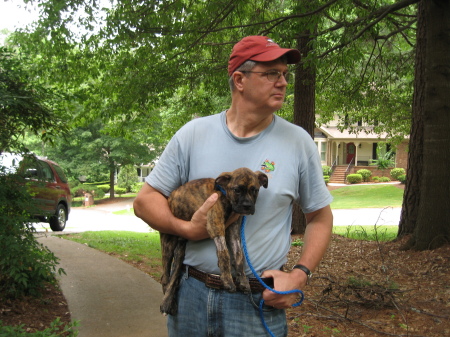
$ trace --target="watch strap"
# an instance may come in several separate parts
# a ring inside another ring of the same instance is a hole
[[[299,269],[305,272],[309,280],[311,278],[313,274],[312,273],[309,268],[308,268],[305,266],[301,264],[294,265],[292,269]]]

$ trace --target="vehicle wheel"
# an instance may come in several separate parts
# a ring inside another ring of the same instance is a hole
[[[63,231],[66,225],[67,216],[67,212],[65,206],[61,204],[59,204],[56,211],[56,214],[50,217],[49,222],[52,231]]]

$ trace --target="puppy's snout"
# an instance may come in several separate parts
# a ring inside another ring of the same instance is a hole
[[[245,214],[254,214],[255,210],[255,207],[252,205],[244,205],[243,207]]]
[[[249,215],[254,214],[255,210],[255,204],[249,201],[245,201],[236,207],[235,212],[242,214],[247,214]]]

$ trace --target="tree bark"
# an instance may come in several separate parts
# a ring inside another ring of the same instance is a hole
[[[419,8],[422,6],[425,31],[424,78],[425,82],[422,113],[423,121],[423,151],[422,170],[419,182],[420,188],[418,201],[417,220],[412,237],[404,248],[411,248],[417,250],[435,249],[450,242],[450,228],[448,224],[450,216],[450,187],[448,175],[448,169],[450,165],[450,156],[449,152],[450,144],[450,101],[449,97],[450,89],[450,0],[422,0]]]
[[[305,129],[311,136],[314,140],[315,116],[315,92],[316,74],[314,66],[310,63],[306,63],[304,60],[312,50],[310,31],[305,31],[297,40],[297,44],[301,54],[301,60],[295,72],[295,81],[294,110],[294,124],[298,125]],[[299,204],[295,202],[293,206],[292,227],[292,234],[304,234],[306,227],[306,218]]]
[[[408,158],[408,170],[399,225],[398,237],[413,233],[417,220],[419,207],[420,189],[420,177],[422,176],[423,154],[423,119],[424,101],[425,85],[424,76],[425,68],[426,38],[425,33],[426,29],[425,24],[423,0],[418,4],[415,61],[415,73],[414,90],[412,112],[412,121],[410,134]]]
[[[111,199],[115,197],[114,185],[115,179],[115,169],[114,165],[111,165],[109,171],[110,190],[110,197]]]

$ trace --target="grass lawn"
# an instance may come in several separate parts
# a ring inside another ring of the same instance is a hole
[[[397,237],[398,230],[398,226],[392,226],[394,225],[386,226],[371,226],[337,226],[333,227],[333,233],[346,237],[358,240],[375,241],[391,241]]]
[[[334,200],[331,204],[332,209],[372,208],[401,207],[403,196],[403,190],[392,185],[384,184],[382,185],[350,185],[331,191]]]
[[[77,242],[118,257],[126,261],[133,261],[133,263],[139,263],[147,265],[149,270],[156,269],[161,265],[161,254],[159,232],[142,233],[123,231],[88,231],[82,233],[66,235],[60,237]],[[158,271],[152,274],[157,280],[161,276]]]
[[[160,249],[159,235],[157,232],[151,233],[139,233],[120,231],[96,231],[64,236],[64,237],[77,242],[85,244],[93,248],[112,254],[116,254],[126,260],[134,261],[148,265],[150,269],[154,266],[160,264],[160,258],[161,254]],[[335,201],[330,205],[335,209],[370,208],[401,207],[403,194],[403,190],[391,185],[350,185],[331,191]],[[355,239],[364,240],[387,241],[396,238],[398,226],[341,226],[333,228],[333,233]],[[120,211],[114,212],[114,214],[125,215],[134,215],[133,209],[125,209]],[[301,245],[301,242],[294,242],[294,245]],[[158,278],[161,275],[153,275]]]
[[[83,233],[64,235],[60,237],[74,241],[117,257],[125,261],[146,266],[146,271],[153,277],[158,280],[161,276],[161,254],[159,232],[142,233],[123,231],[88,231]],[[333,233],[358,240],[377,241],[388,241],[395,238],[398,230],[397,226],[344,226],[333,228]],[[291,244],[294,246],[300,246],[304,244],[301,239],[297,239]]]
[[[378,185],[350,185],[339,188],[330,192],[334,199],[331,205],[332,209],[374,208],[399,207],[402,206],[403,190],[392,185],[384,184],[380,184]],[[120,215],[134,215],[133,209],[123,210],[117,211],[113,214]]]

